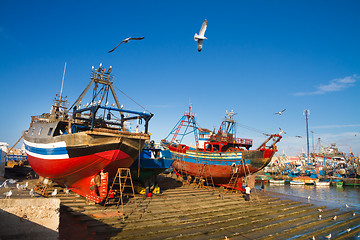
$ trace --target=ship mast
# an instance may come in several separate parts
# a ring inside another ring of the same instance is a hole
[[[309,139],[308,124],[308,115],[310,114],[310,110],[304,110],[303,113],[305,115],[306,125],[307,141],[307,158],[309,162]]]

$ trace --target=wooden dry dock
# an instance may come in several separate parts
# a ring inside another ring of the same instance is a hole
[[[360,214],[353,215],[353,212],[339,209],[329,209],[323,206],[315,206],[310,202],[303,202],[271,197],[265,192],[258,191],[252,194],[251,201],[247,203],[241,194],[225,194],[224,200],[218,197],[218,189],[214,191],[207,189],[196,189],[192,186],[183,186],[182,183],[171,177],[159,176],[159,185],[163,192],[150,198],[145,198],[141,195],[136,195],[137,209],[132,198],[124,207],[124,213],[121,212],[121,207],[112,206],[88,205],[84,199],[73,194],[68,195],[62,194],[57,195],[61,200],[61,208],[60,239],[180,239],[239,239],[312,239],[313,235],[317,239],[323,239],[331,233],[333,239],[350,239],[360,234]],[[336,220],[332,220],[334,216],[338,216]],[[320,213],[318,209],[323,209]],[[351,231],[346,231],[349,227]]]

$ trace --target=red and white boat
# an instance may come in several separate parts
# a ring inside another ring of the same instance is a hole
[[[55,182],[99,204],[106,197],[108,180],[114,177],[118,168],[129,168],[138,156],[146,140],[150,139],[148,132],[148,123],[153,115],[149,113],[144,113],[123,109],[119,103],[112,84],[111,66],[108,71],[100,66],[96,69],[92,68],[91,81],[76,101],[68,110],[66,102],[62,96],[62,89],[59,97],[56,97],[50,113],[45,113],[39,116],[32,116],[30,127],[24,134],[24,143],[29,162],[34,171],[38,174],[43,185]],[[91,103],[81,106],[81,102],[89,89],[93,84],[94,88]],[[130,120],[137,121],[136,132],[130,132],[126,124]],[[107,102],[112,100],[116,102],[110,106]],[[140,132],[139,128],[143,128],[143,132]],[[141,121],[145,123],[140,126]]]
[[[235,128],[234,111],[227,112],[225,117],[217,133],[214,133],[207,129],[199,128],[195,119],[195,114],[191,112],[191,106],[189,112],[185,112],[184,116],[180,119],[178,123],[162,143],[168,147],[175,159],[172,165],[176,173],[180,175],[189,175],[193,177],[202,177],[217,184],[228,184],[233,175],[240,181],[242,177],[255,173],[264,168],[270,161],[277,149],[276,144],[281,140],[282,136],[278,134],[269,135],[267,139],[255,150],[249,150],[252,146],[252,139],[237,138],[235,134]],[[195,135],[196,147],[191,147],[181,143],[181,140],[187,135],[193,131]],[[166,140],[172,135],[171,141]],[[240,185],[239,181],[236,185]],[[269,141],[271,144],[267,145]]]

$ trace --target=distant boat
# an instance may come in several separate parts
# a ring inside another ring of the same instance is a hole
[[[107,195],[107,189],[108,179],[114,178],[118,168],[129,168],[138,156],[146,140],[150,139],[148,132],[148,123],[153,114],[124,109],[119,103],[113,88],[113,78],[110,67],[108,71],[100,65],[98,69],[93,68],[90,82],[72,106],[72,114],[68,111],[67,103],[62,96],[62,92],[56,97],[50,113],[45,113],[39,116],[32,116],[29,130],[24,135],[24,143],[29,162],[32,168],[40,177],[40,184],[47,184],[55,182],[96,203],[102,202]],[[130,120],[138,122],[137,130],[140,122],[144,122],[144,132],[130,131],[127,124]],[[94,83],[92,101],[81,107],[81,102],[89,89]],[[113,94],[114,105],[109,107],[107,102]]]
[[[310,185],[314,185],[316,181],[316,180],[317,179],[306,176],[300,176],[298,177],[294,177],[290,183],[291,185],[291,182],[300,182],[304,184]],[[294,185],[297,183],[293,184]]]
[[[272,157],[277,150],[276,145],[280,140],[282,136],[278,134],[271,134],[256,150],[249,150],[252,146],[252,139],[237,138],[235,135],[235,121],[232,117],[236,114],[232,111],[227,113],[217,133],[214,133],[207,129],[199,128],[195,119],[195,114],[191,112],[191,107],[189,107],[189,112],[185,112],[184,116],[180,120],[167,137],[162,143],[169,148],[175,160],[172,166],[176,174],[197,177],[202,177],[217,184],[228,184],[233,175],[237,179],[257,172],[265,167],[270,161]],[[190,147],[181,143],[182,138],[190,133],[194,133],[195,137],[196,147]],[[173,135],[170,142],[166,140],[171,135]],[[266,145],[271,139],[271,145]],[[180,140],[176,141],[179,134]],[[184,128],[184,133],[180,130]]]
[[[290,183],[290,185],[305,185],[305,182],[301,181],[297,181],[291,180]]]
[[[283,185],[285,184],[285,180],[278,180],[270,179],[269,182],[270,184]]]
[[[319,187],[320,186],[330,186],[330,181],[323,181],[318,179],[318,180],[315,181],[315,186]]]

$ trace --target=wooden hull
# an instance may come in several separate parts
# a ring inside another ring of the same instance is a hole
[[[271,160],[271,158],[276,151],[268,149],[258,150],[241,151],[231,152],[213,152],[211,153],[194,151],[190,150],[178,152],[176,148],[170,146],[169,148],[172,154],[175,159],[172,165],[175,170],[180,174],[190,175],[194,177],[200,176],[210,180],[211,177],[215,184],[228,184],[234,172],[240,177],[243,177],[257,172],[265,167]]]

